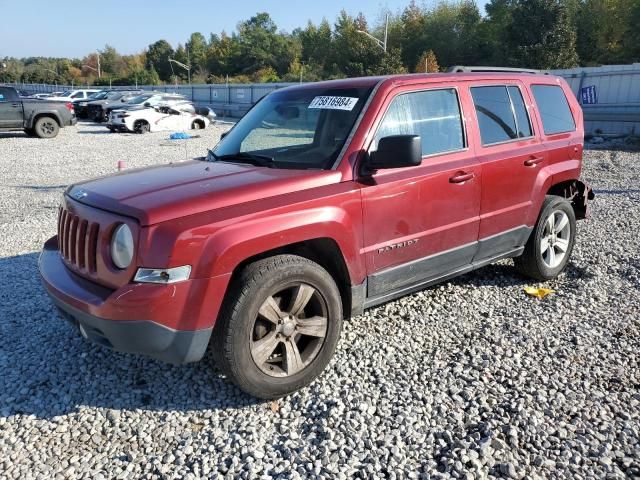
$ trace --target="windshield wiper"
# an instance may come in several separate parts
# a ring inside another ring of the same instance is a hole
[[[210,151],[210,155],[217,161],[228,161],[245,163],[249,163],[258,166],[273,168],[275,166],[275,162],[274,158],[266,155],[253,154],[244,152],[239,152],[235,154],[231,154],[223,155],[219,156]]]

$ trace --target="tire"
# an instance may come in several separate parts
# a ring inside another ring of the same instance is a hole
[[[111,133],[115,133],[116,129],[113,127],[109,126],[107,127],[108,129]]]
[[[59,126],[57,122],[54,118],[48,116],[44,116],[39,118],[36,122],[34,126],[35,135],[40,138],[53,138],[57,136],[59,132]]]
[[[537,280],[542,281],[553,279],[563,272],[568,263],[575,243],[576,227],[575,213],[571,205],[565,198],[549,195],[544,200],[538,220],[521,256],[514,259],[515,266],[520,273]],[[550,234],[550,226],[553,226],[554,235]],[[550,220],[553,214],[553,222]]]
[[[331,275],[319,265],[305,258],[292,255],[280,255],[258,261],[246,266],[230,286],[220,315],[214,328],[211,346],[215,361],[224,374],[242,390],[256,397],[267,399],[279,398],[310,384],[326,367],[333,355],[340,336],[343,314],[339,290]]]
[[[149,123],[144,120],[137,120],[134,124],[134,132],[140,134],[150,133],[150,127]]]
[[[202,129],[202,126],[200,122],[198,121],[194,121],[192,124],[191,129],[194,130],[198,130]]]

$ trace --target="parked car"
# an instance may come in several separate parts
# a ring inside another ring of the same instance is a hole
[[[139,353],[176,364],[199,361],[209,347],[224,375],[252,395],[274,399],[307,385],[326,367],[338,342],[343,318],[505,258],[514,258],[516,269],[537,281],[553,279],[566,269],[576,240],[576,220],[586,218],[592,191],[582,180],[583,112],[565,81],[557,76],[507,70],[347,79],[288,87],[269,94],[251,109],[205,158],[126,172],[76,184],[66,190],[58,215],[58,234],[46,242],[39,263],[43,282],[53,301],[89,340],[119,351]]]
[[[122,105],[111,105],[105,108],[104,113],[108,119],[112,111],[116,109],[121,110],[131,110],[142,109],[159,105],[170,105],[183,102],[188,101],[186,97],[182,95],[160,92],[150,91],[152,92],[146,92],[132,98]],[[106,127],[110,127],[109,122]],[[114,130],[116,127],[110,129]]]
[[[76,100],[89,98],[93,94],[101,91],[97,89],[80,89],[76,90],[68,90],[59,94],[53,93],[48,99],[62,101],[67,101],[71,102]]]
[[[21,98],[33,97],[33,93],[30,91],[22,89],[16,89],[16,91]]]
[[[183,102],[170,105],[163,105],[133,110],[115,110],[111,112],[108,128],[112,131],[143,133],[163,131],[179,131],[204,129],[215,119],[215,113],[207,108],[197,108],[190,102]]]
[[[87,118],[88,114],[87,107],[89,102],[106,98],[110,91],[108,90],[104,90],[93,93],[86,98],[81,98],[73,101],[74,110],[78,118]]]
[[[87,117],[99,123],[108,121],[108,117],[106,114],[106,108],[117,108],[143,93],[143,90],[114,90],[107,93],[107,95],[103,98],[95,99],[87,103]]]
[[[11,87],[0,87],[0,130],[24,130],[27,134],[37,136],[41,138],[54,138],[58,133],[60,128],[67,126],[75,125],[76,119],[71,103],[66,103],[19,96],[15,88]]]

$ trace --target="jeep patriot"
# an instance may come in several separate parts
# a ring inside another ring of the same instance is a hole
[[[461,68],[449,73],[348,79],[299,85],[275,91],[258,102],[204,158],[129,171],[72,185],[66,190],[58,214],[58,234],[45,243],[39,262],[42,280],[53,302],[87,339],[118,351],[143,354],[177,365],[200,360],[209,350],[228,378],[254,397],[277,398],[307,385],[323,371],[335,351],[343,320],[372,307],[508,257],[521,273],[540,281],[556,278],[566,267],[576,240],[576,219],[585,219],[592,190],[580,180],[583,148],[583,116],[579,105],[563,78],[531,71]]]

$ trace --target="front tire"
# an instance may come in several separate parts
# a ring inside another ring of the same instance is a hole
[[[54,118],[45,116],[46,117],[40,117],[36,122],[34,127],[35,135],[40,138],[53,138],[57,136],[59,132],[59,126],[57,122]]]
[[[538,220],[521,256],[514,259],[515,266],[523,274],[539,281],[554,279],[566,268],[575,243],[576,227],[575,213],[570,203],[564,198],[550,195],[545,198]]]
[[[324,369],[332,357],[339,339],[343,319],[341,298],[337,285],[329,273],[317,264],[305,258],[292,255],[279,255],[255,262],[247,266],[229,288],[229,294],[214,329],[212,342],[213,354],[218,365],[231,381],[244,391],[259,398],[268,399],[282,397],[311,383]]]

